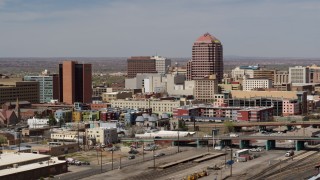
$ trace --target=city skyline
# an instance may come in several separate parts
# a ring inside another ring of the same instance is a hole
[[[177,0],[156,2],[143,0],[129,1],[107,1],[98,0],[88,1],[84,0],[76,1],[48,0],[44,1],[34,0],[27,1],[19,0],[0,0],[0,21],[2,40],[0,44],[0,57],[126,57],[144,55],[162,55],[166,57],[191,57],[191,47],[198,35],[208,32],[218,37],[223,43],[225,56],[264,57],[292,57],[319,58],[317,39],[319,39],[319,32],[320,27],[317,23],[320,16],[320,3],[314,0],[300,1],[274,1],[227,0],[201,1],[190,0],[182,2]]]

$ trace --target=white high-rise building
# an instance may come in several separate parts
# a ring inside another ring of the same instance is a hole
[[[161,74],[165,74],[167,73],[169,68],[171,65],[171,59],[169,59],[159,56],[152,56],[151,59],[155,59],[156,67],[156,69],[157,73]]]
[[[289,67],[289,83],[309,83],[309,68],[307,67],[300,66],[296,66],[294,67]]]

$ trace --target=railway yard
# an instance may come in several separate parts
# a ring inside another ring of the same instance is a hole
[[[255,158],[245,162],[234,162],[232,165],[232,171],[230,165],[225,165],[226,162],[230,161],[231,154],[231,150],[223,150],[221,151],[209,149],[209,153],[207,148],[185,148],[179,153],[175,153],[156,158],[155,157],[155,162],[152,158],[142,162],[133,165],[85,178],[83,179],[125,179],[129,180],[133,179],[146,180],[152,179],[169,180],[186,180],[195,178],[197,176],[203,180],[216,179],[250,179],[254,180],[263,179],[305,179],[319,173],[314,167],[320,163],[320,154],[316,151],[298,151],[293,157],[285,157],[286,150],[282,149],[278,150],[255,152],[250,152]],[[234,153],[237,149],[233,149]],[[232,172],[232,176],[230,176],[231,170]]]

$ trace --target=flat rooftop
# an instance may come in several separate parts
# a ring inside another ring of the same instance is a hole
[[[17,164],[30,161],[35,161],[39,159],[39,161],[44,158],[50,158],[50,155],[37,154],[29,153],[5,153],[0,155],[0,167],[5,166],[9,166],[15,164]]]
[[[42,168],[45,167],[49,167],[47,166],[58,164],[65,163],[65,161],[58,160],[58,158],[56,157],[54,157],[49,160],[50,161],[46,160],[47,161],[41,161],[37,163],[35,163],[19,166],[16,168],[11,167],[13,168],[4,169],[0,170],[0,177],[3,176],[11,174],[20,173],[18,172],[28,171],[34,169]],[[28,154],[30,153],[25,153]],[[2,161],[2,158],[1,159]]]

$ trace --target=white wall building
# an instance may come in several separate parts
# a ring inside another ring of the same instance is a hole
[[[252,69],[247,69],[239,67],[235,67],[237,68],[232,69],[231,73],[231,77],[235,79],[236,80],[242,79],[245,75],[246,76],[250,78],[253,78],[254,76],[254,70]],[[257,66],[252,66],[255,67]],[[249,65],[248,67],[250,67]]]
[[[272,86],[272,80],[268,79],[253,79],[255,78],[250,79],[244,78],[243,83],[243,90],[246,91],[250,91],[254,89],[261,88],[271,88]]]
[[[32,118],[27,120],[27,122],[29,126],[29,128],[36,129],[34,128],[39,128],[48,127],[49,125],[49,119],[43,119],[33,118],[35,117]]]
[[[308,67],[296,66],[294,67],[289,67],[289,83],[309,83],[309,69]]]
[[[140,89],[144,88],[144,81],[145,79],[149,79],[151,77],[159,77],[164,76],[156,73],[149,73],[147,74],[137,74],[135,78],[126,78],[125,81],[125,89]]]
[[[194,93],[195,81],[191,80],[192,81],[186,81],[186,79],[185,75],[181,74],[167,74],[167,81],[166,85],[167,93],[170,95],[194,95]]]
[[[155,59],[156,65],[156,71],[160,74],[165,74],[167,73],[169,68],[171,65],[171,60],[160,56],[152,56],[151,59]]]
[[[93,143],[98,144],[105,145],[113,143],[116,143],[118,140],[117,128],[89,128],[91,129],[86,129],[87,141],[88,139],[89,143]]]

